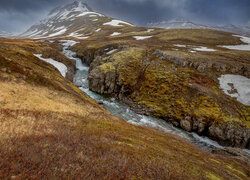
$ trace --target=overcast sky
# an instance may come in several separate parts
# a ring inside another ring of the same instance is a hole
[[[250,25],[250,0],[82,0],[85,1],[95,10],[109,16],[119,18],[133,23],[137,25],[145,25],[149,22],[177,19],[184,19],[196,22],[196,23],[211,24],[223,24]],[[10,32],[22,32],[44,17],[54,8],[60,5],[73,2],[75,0],[0,0],[0,30],[4,30]]]

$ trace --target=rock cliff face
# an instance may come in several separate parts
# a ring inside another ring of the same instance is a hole
[[[163,54],[158,51],[154,51],[150,54],[143,49],[137,48],[120,48],[119,51],[110,56],[106,55],[104,50],[106,47],[97,51],[90,50],[85,52],[83,59],[89,59],[90,68],[89,75],[89,86],[92,91],[102,94],[112,95],[129,105],[134,110],[138,113],[155,116],[162,118],[176,126],[190,132],[197,132],[198,134],[207,136],[217,141],[223,145],[245,148],[250,148],[249,139],[250,141],[250,131],[247,125],[247,121],[242,121],[241,117],[247,119],[248,109],[233,99],[224,95],[219,91],[217,82],[210,78],[206,74],[199,72],[199,68],[191,68],[184,68],[175,62],[184,62],[181,60],[174,60]],[[224,105],[230,102],[236,105]],[[167,87],[167,91],[163,90]],[[169,73],[163,74],[169,71]]]
[[[212,68],[221,73],[229,73],[238,74],[250,78],[250,66],[249,64],[241,63],[236,65],[233,63],[230,64],[230,63],[211,61],[206,57],[203,58],[205,59],[199,59],[195,57],[191,58],[187,58],[183,56],[179,53],[180,54],[176,54],[165,52],[158,50],[154,52],[154,55],[161,58],[161,59],[170,60],[175,64],[180,66],[189,68],[193,68],[200,72],[205,72]]]
[[[245,152],[242,150],[238,148],[234,148],[228,147],[224,149],[215,149],[213,152],[213,153],[218,154],[220,154],[226,156],[231,156],[248,164],[249,166],[250,164],[250,160],[249,162],[250,156],[247,152]]]

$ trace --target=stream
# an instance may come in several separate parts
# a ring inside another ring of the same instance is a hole
[[[102,101],[104,108],[111,112],[114,115],[119,117],[123,119],[129,123],[139,126],[144,126],[160,130],[167,133],[173,134],[185,139],[204,150],[211,152],[214,148],[225,148],[216,142],[206,137],[199,136],[198,134],[194,133],[187,132],[181,129],[175,127],[171,124],[161,119],[153,117],[138,114],[133,111],[126,105],[118,101],[114,98],[106,97],[102,95],[93,92],[89,90],[88,81],[88,73],[89,67],[83,64],[80,58],[75,58],[76,53],[75,53],[67,48],[79,43],[71,40],[61,40],[60,42],[63,46],[63,54],[67,57],[76,61],[76,66],[77,70],[73,80],[73,83],[78,86],[81,90],[87,94],[92,98],[98,101]],[[249,150],[244,150],[247,151],[249,154]]]

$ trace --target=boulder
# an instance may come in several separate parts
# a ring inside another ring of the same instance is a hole
[[[236,147],[247,148],[248,148],[250,139],[250,130],[247,128],[241,127],[236,124],[228,123],[222,123],[220,124],[214,123],[209,127],[208,131],[209,135],[212,139],[218,140],[217,141],[224,145],[228,145]]]
[[[180,126],[185,130],[189,132],[192,130],[192,125],[190,121],[186,120],[181,120],[180,122]]]

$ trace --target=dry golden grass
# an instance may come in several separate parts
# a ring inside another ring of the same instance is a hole
[[[19,47],[9,45],[6,53],[0,53],[0,63],[0,179],[11,179],[82,179],[214,179],[215,177],[223,179],[248,179],[250,175],[249,166],[246,164],[233,159],[212,154],[204,151],[177,137],[153,129],[131,125],[112,115],[68,81],[61,77],[59,73],[51,66],[33,57],[24,49],[20,50],[22,44],[20,41]],[[25,41],[26,45],[32,46],[33,42]],[[0,52],[4,52],[1,45]]]

